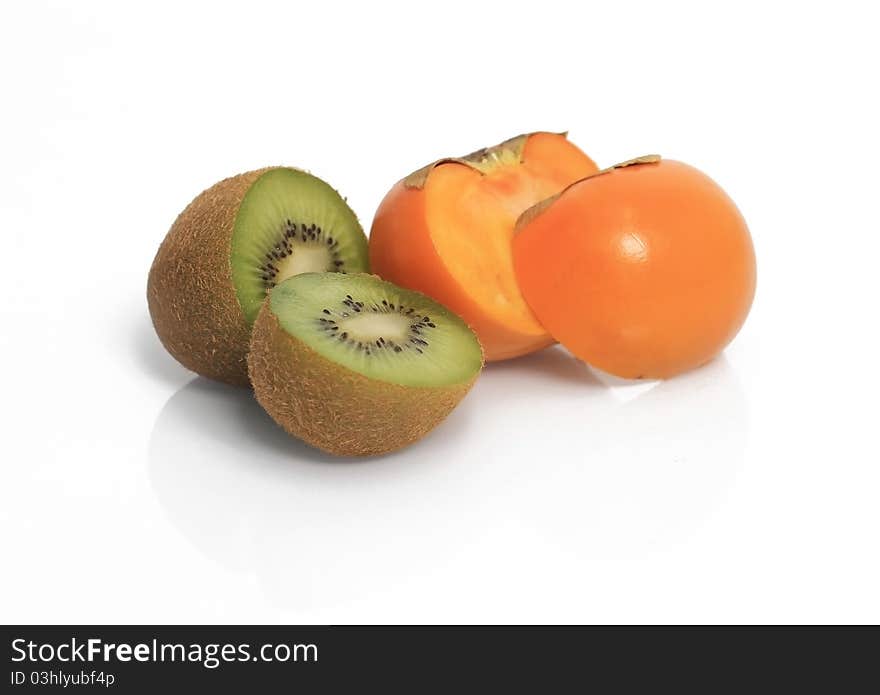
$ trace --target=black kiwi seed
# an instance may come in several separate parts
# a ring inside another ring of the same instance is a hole
[[[273,261],[280,261],[294,253],[294,243],[305,242],[318,242],[327,246],[331,256],[331,267],[337,272],[345,273],[345,263],[341,258],[338,251],[338,242],[331,236],[324,237],[324,231],[314,223],[308,224],[304,222],[298,226],[296,222],[288,219],[281,231],[281,236],[269,250],[265,253],[263,265],[259,266],[260,279],[267,290],[274,285],[278,270]],[[296,234],[299,228],[300,234]]]
[[[406,307],[401,304],[397,305],[385,299],[381,300],[381,304],[371,304],[368,308],[364,302],[355,300],[349,293],[341,300],[342,307],[350,310],[354,315],[367,311],[377,314],[386,313],[397,313],[411,319],[409,328],[410,336],[402,346],[381,336],[373,341],[366,343],[360,340],[350,339],[348,331],[334,332],[339,330],[335,320],[319,317],[318,322],[320,328],[331,333],[337,339],[348,344],[367,355],[373,354],[376,349],[392,349],[396,353],[400,353],[406,350],[413,350],[420,354],[424,354],[424,348],[428,348],[430,344],[423,332],[437,327],[427,315],[421,316],[415,313],[413,307]],[[339,315],[343,318],[347,318],[352,315],[345,311],[340,311]],[[324,308],[322,313],[331,314],[331,310]]]

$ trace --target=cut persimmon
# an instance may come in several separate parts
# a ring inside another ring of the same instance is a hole
[[[702,172],[683,163],[649,156],[604,171],[576,183],[524,213],[518,223],[513,245],[516,274],[525,299],[549,333],[579,358],[611,374],[628,378],[665,378],[706,363],[721,351],[735,336],[745,320],[753,299],[756,280],[755,256],[749,230],[736,205],[718,185]]]
[[[370,237],[370,259],[373,272],[398,285],[423,292],[461,315],[479,336],[488,360],[502,360],[538,350],[554,342],[522,297],[514,273],[511,244],[515,222],[523,211],[577,180],[597,171],[595,163],[561,134],[532,133],[464,157],[437,161],[397,183],[383,200],[375,216]]]

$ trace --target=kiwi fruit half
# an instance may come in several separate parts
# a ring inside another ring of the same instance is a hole
[[[419,292],[406,290],[367,274],[310,273],[298,275],[278,284],[269,294],[254,324],[248,361],[250,378],[257,400],[277,423],[291,434],[324,451],[343,456],[374,455],[396,450],[421,438],[447,416],[472,386],[483,365],[483,353],[477,337],[461,318]]]
[[[204,376],[234,384],[247,385],[246,357],[251,327],[267,291],[287,277],[306,272],[362,272],[368,270],[367,239],[356,217],[341,196],[327,183],[305,172],[291,168],[276,167],[248,172],[223,180],[197,196],[177,218],[160,247],[150,271],[148,283],[148,303],[154,326],[164,346],[182,365]]]

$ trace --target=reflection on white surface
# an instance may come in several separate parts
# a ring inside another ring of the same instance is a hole
[[[627,554],[646,546],[659,547],[684,540],[721,505],[743,461],[748,427],[746,400],[733,371],[724,356],[699,370],[667,381],[608,386],[618,406],[598,409],[595,418],[584,432],[584,447],[546,480],[546,494],[556,496],[559,512],[549,523],[551,532],[614,555]]]
[[[686,540],[723,501],[743,456],[746,427],[746,405],[732,370],[723,358],[692,374],[659,384],[629,400],[615,397],[613,390],[629,386],[609,386],[558,347],[536,355],[489,367],[473,391],[447,421],[422,442],[393,455],[366,460],[338,460],[291,439],[264,414],[249,392],[195,378],[171,397],[156,420],[149,448],[150,478],[158,498],[176,527],[196,546],[229,570],[255,574],[271,599],[284,607],[325,606],[349,598],[387,589],[456,563],[468,564],[465,571],[490,575],[553,546],[589,562],[590,557],[650,552],[657,547]],[[536,417],[534,393],[540,388],[542,413]],[[579,433],[579,446],[572,446],[571,432]],[[478,558],[466,554],[479,547]]]
[[[150,443],[150,477],[160,501],[180,530],[203,551],[227,567],[255,572],[268,592],[284,603],[326,599],[395,581],[429,553],[432,557],[456,550],[456,525],[443,517],[458,495],[458,482],[444,470],[444,461],[454,455],[456,437],[469,427],[469,410],[462,406],[426,440],[401,453],[377,459],[337,459],[309,447],[288,436],[263,412],[249,391],[195,378],[167,402],[156,423]]]

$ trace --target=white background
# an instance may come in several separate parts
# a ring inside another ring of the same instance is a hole
[[[2,446],[0,618],[4,622],[621,622],[880,622],[880,456],[878,452],[878,257],[880,253],[877,74],[880,57],[871,3],[456,3],[78,3],[9,2],[0,11],[0,113]],[[725,355],[701,371],[663,383],[634,386],[599,377],[558,349],[489,368],[459,409],[426,440],[398,454],[362,462],[335,462],[287,438],[261,411],[248,393],[195,378],[164,353],[151,328],[144,295],[148,267],[171,221],[195,194],[222,177],[272,163],[307,167],[342,190],[367,227],[383,194],[397,179],[437,157],[462,153],[535,129],[564,130],[602,166],[654,151],[703,168],[729,191],[750,222],[759,261],[758,293],[751,317]]]

